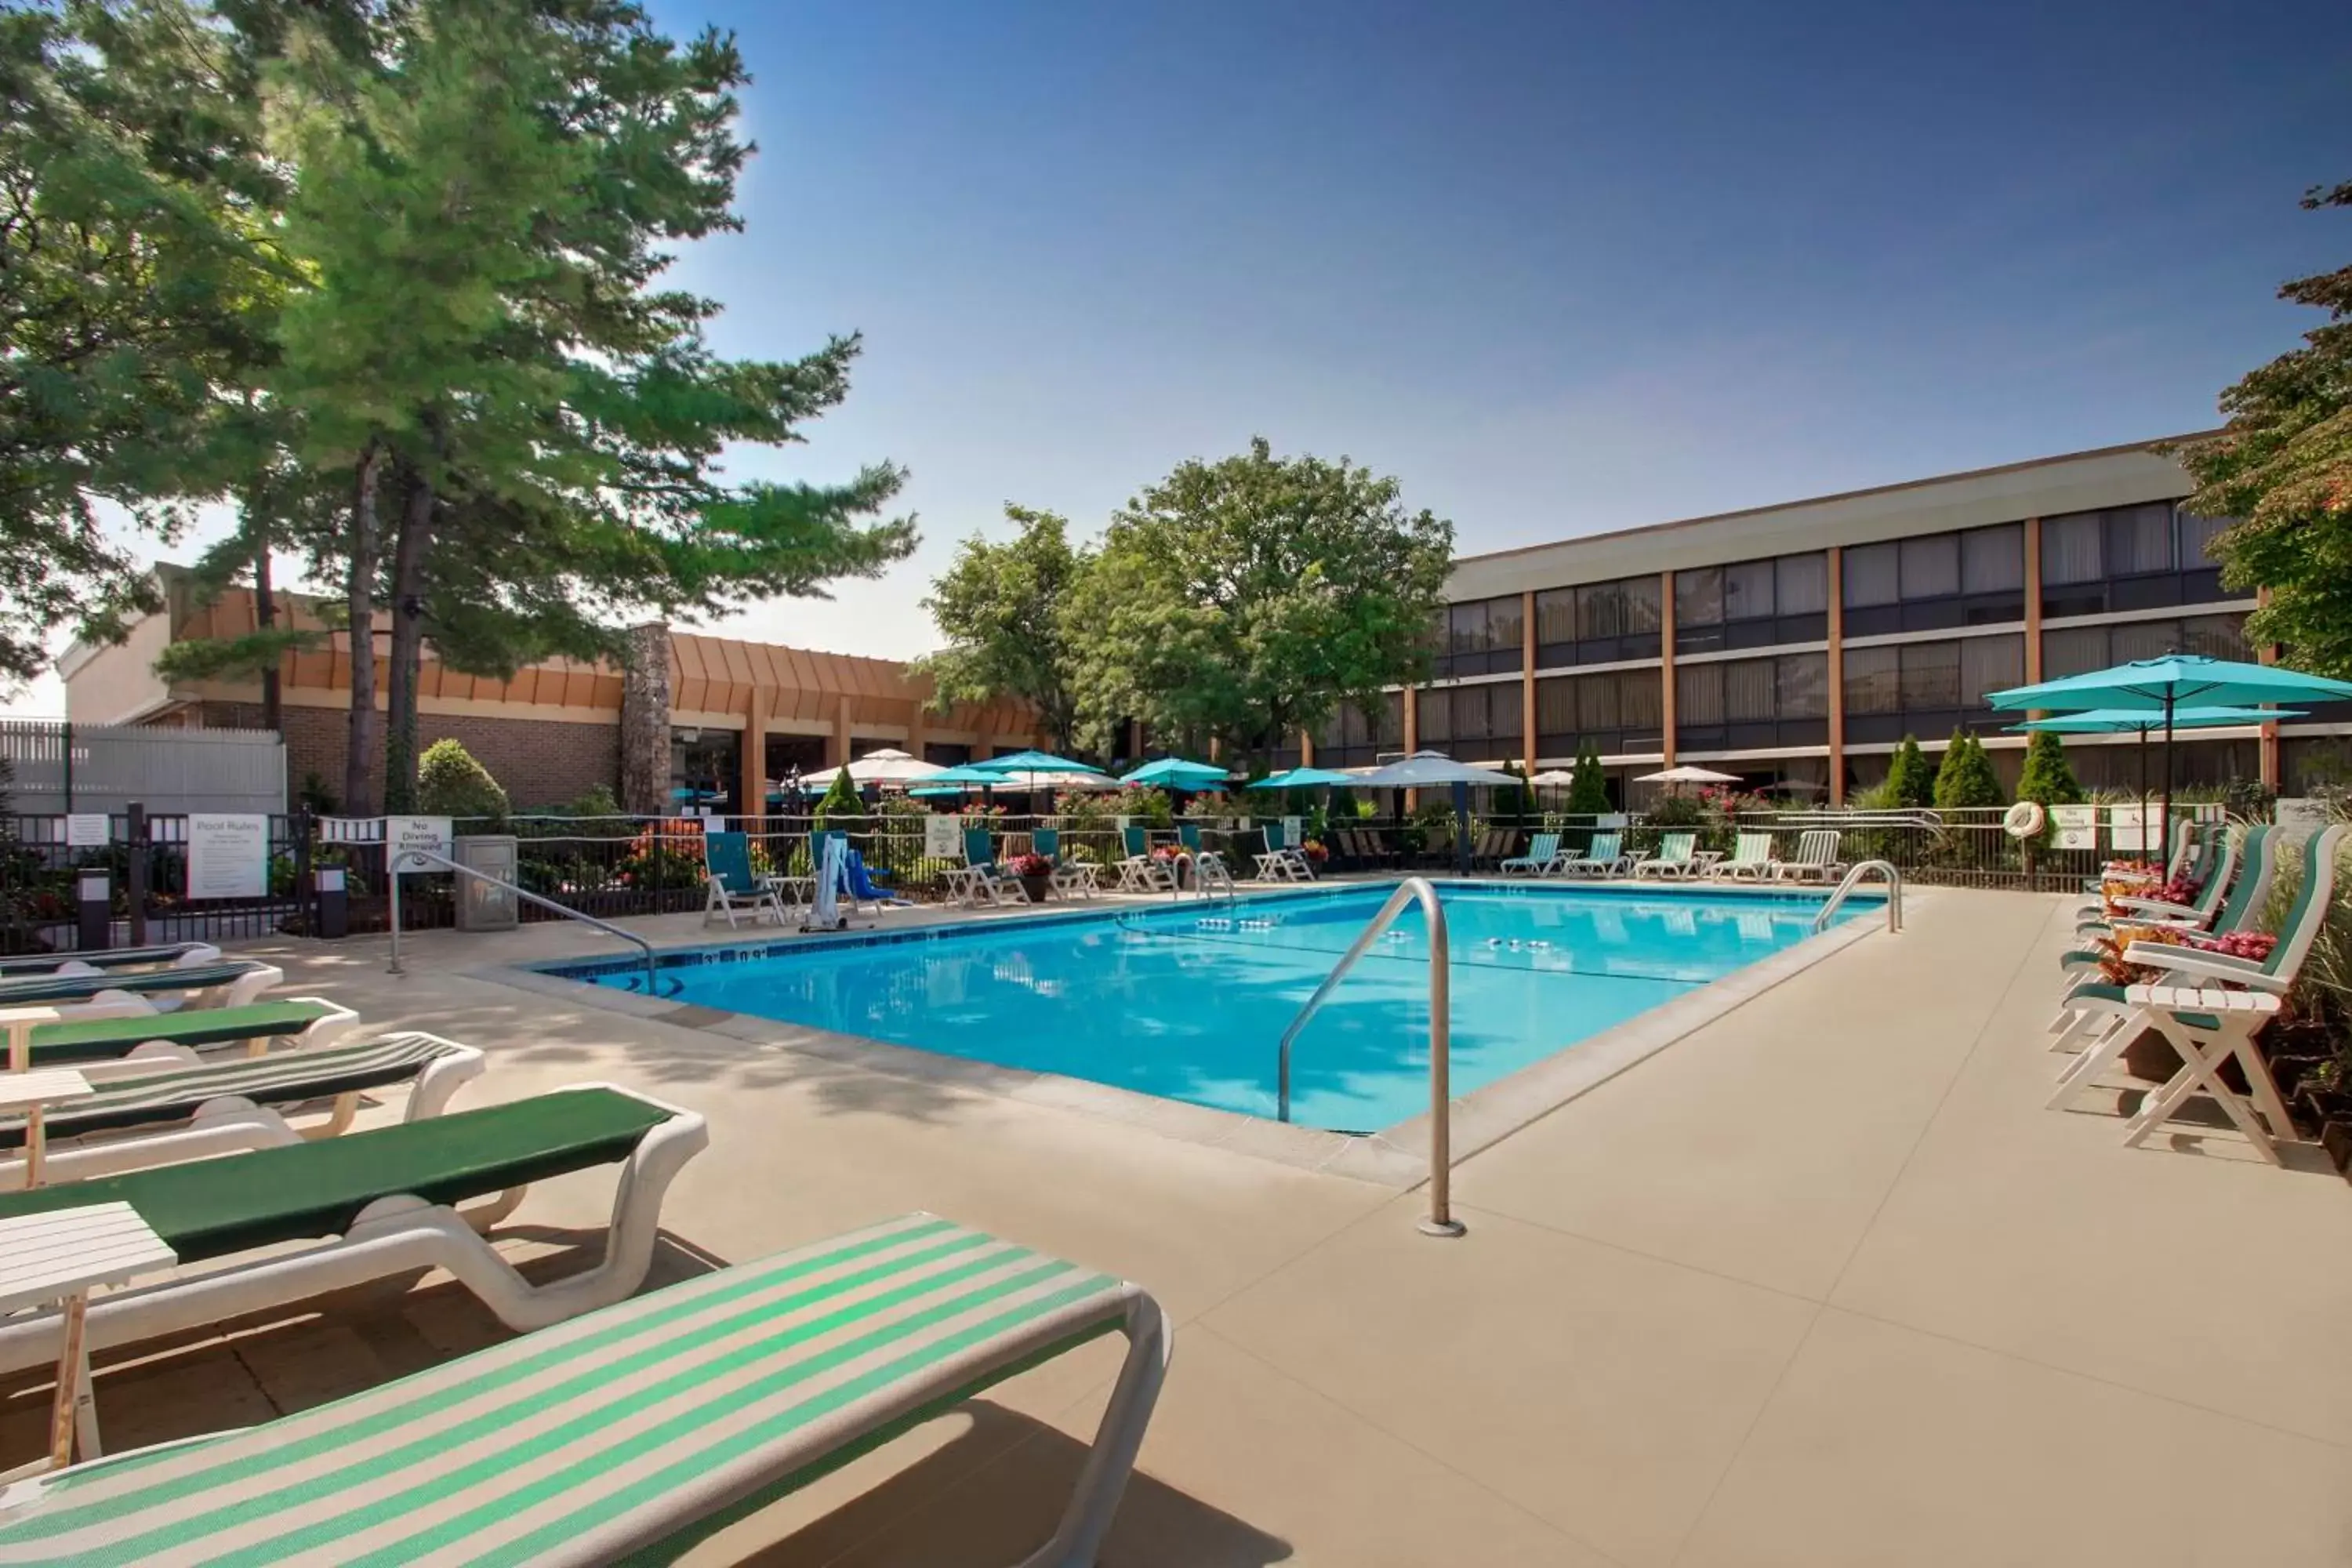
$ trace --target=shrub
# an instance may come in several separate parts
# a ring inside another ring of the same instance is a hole
[[[2000,806],[2007,804],[2002,787],[1981,742],[1964,729],[1955,732],[1933,783],[1933,805],[1939,809],[1962,809]]]
[[[1573,772],[1566,811],[1571,815],[1597,815],[1611,812],[1606,782],[1596,746],[1588,742],[1580,747]]]
[[[454,737],[438,741],[425,750],[419,761],[416,807],[419,814],[500,822],[509,814],[509,795],[489,773]]]
[[[573,798],[564,808],[570,815],[580,817],[616,816],[623,814],[615,795],[611,785],[601,783],[591,786]]]
[[[834,817],[859,820],[845,820],[838,825],[847,831],[863,830],[863,819],[866,814],[856,785],[844,768],[836,772],[833,781],[814,809],[814,819],[816,830],[824,830],[834,825]]]
[[[297,795],[299,803],[315,816],[335,816],[340,808],[339,799],[316,771],[305,773]]]
[[[1894,756],[1885,785],[1885,797],[1888,807],[1897,809],[1927,807],[1934,800],[1937,773],[1926,758],[1915,736],[1906,734]]]

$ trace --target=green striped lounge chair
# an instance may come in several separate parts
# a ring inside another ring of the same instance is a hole
[[[2161,984],[2233,987],[2283,994],[2291,988],[2325,921],[2333,891],[2338,850],[2350,829],[2338,824],[2311,836],[2305,844],[2302,878],[2278,931],[2278,942],[2268,957],[2259,963],[2178,945],[2134,942],[2124,950],[2126,961],[2163,971]],[[2053,1049],[2082,1048],[2063,1072],[2048,1107],[2061,1110],[2120,1057],[2143,1032],[2156,1026],[2157,1007],[2131,1003],[2126,987],[2099,980],[2076,983],[2065,1000],[2074,1016]],[[2210,1013],[2164,1009],[2168,1023],[2203,1042],[2221,1032],[2221,1019]]]
[[[2177,920],[2158,911],[2198,907],[2169,905],[2158,900],[2132,900],[2149,913],[2121,923],[2165,926],[2181,931],[2220,933],[2258,930],[2268,905],[2277,865],[2277,839],[2269,825],[2249,826],[2236,850],[2223,850],[2224,858],[2217,864],[2217,877],[2230,879],[2226,896],[2200,923],[2195,917]],[[2049,1029],[2071,1044],[2070,1027],[2078,1016],[2073,1003],[2074,987],[2099,982],[2104,954],[2095,945],[2070,950],[2061,955],[2061,969],[2069,977],[2070,989]],[[2077,931],[2084,935],[2108,935],[2108,926],[2088,921]],[[2198,906],[2205,905],[2217,884],[2210,883],[2200,891]]]
[[[110,949],[77,950],[0,958],[0,980],[147,968],[175,963],[218,962],[222,950],[207,943],[183,942]]]
[[[1532,835],[1528,851],[1523,856],[1506,858],[1499,862],[1499,871],[1505,875],[1523,874],[1538,876],[1549,874],[1559,858],[1562,835],[1557,832],[1538,832]]]
[[[925,1215],[914,1215],[768,1258],[716,1270],[343,1399],[234,1432],[87,1462],[0,1492],[0,1563],[359,1561],[392,1563],[591,1565],[667,1563],[860,1456],[1022,1372],[1113,1332],[1127,1337],[1126,1358],[1062,1518],[1028,1568],[1077,1568],[1095,1563],[1127,1483],[1164,1377],[1171,1331],[1158,1303],[1139,1287]]]
[[[1561,868],[1566,874],[1578,877],[1607,877],[1616,875],[1625,861],[1622,832],[1595,833],[1580,858],[1562,859]]]
[[[255,1001],[283,982],[283,971],[270,965],[241,960],[120,973],[37,976],[0,980],[0,1009],[34,1005],[67,1005],[106,1001],[119,996],[140,999],[158,1012],[182,1006],[235,1006]]]
[[[1769,831],[1742,831],[1738,835],[1732,854],[1709,868],[1709,876],[1735,880],[1762,880],[1772,877],[1777,864],[1773,852],[1772,835]]]
[[[36,1025],[29,1032],[29,1064],[33,1067],[68,1067],[93,1081],[156,1072],[174,1064],[194,1064],[205,1058],[199,1053],[241,1047],[247,1056],[262,1056],[279,1045],[307,1049],[330,1045],[358,1026],[358,1014],[322,997],[277,999],[236,1007],[209,1008],[163,1015],[79,1017]]]
[[[1845,863],[1837,858],[1843,834],[1837,829],[1811,829],[1801,833],[1796,856],[1776,867],[1777,880],[1832,882],[1847,869]]]
[[[0,1194],[0,1219],[89,1204],[128,1202],[185,1265],[219,1264],[215,1269],[113,1291],[90,1302],[85,1335],[93,1350],[180,1333],[369,1282],[440,1267],[467,1287],[509,1328],[528,1331],[627,1298],[644,1281],[658,1230],[662,1198],[678,1169],[709,1142],[702,1116],[611,1084],[583,1084],[523,1100],[230,1155]],[[478,1233],[514,1211],[530,1183],[608,1165],[621,1167],[607,1241],[596,1266],[544,1285],[530,1285]],[[49,1310],[0,1319],[0,1373],[55,1362],[60,1350],[60,1314]]]
[[[1636,863],[1633,873],[1638,879],[1654,877],[1686,879],[1704,863],[1696,858],[1696,834],[1686,831],[1675,831],[1663,834],[1657,853]]]
[[[2167,925],[2184,930],[2203,930],[2211,926],[2221,909],[2245,849],[2246,836],[2233,831],[2224,835],[2217,848],[2201,860],[2209,871],[2193,901],[2184,904],[2147,897],[2127,897],[2116,900],[2124,912],[2119,917],[2107,917],[2103,901],[2094,906],[2094,911],[2076,921],[2076,935],[2089,937],[2109,935],[2116,924]],[[2250,834],[2267,833],[2266,826],[2251,829]]]
[[[406,1086],[405,1120],[417,1121],[441,1114],[457,1090],[482,1072],[486,1059],[479,1050],[428,1034],[404,1031],[365,1042],[191,1064],[143,1058],[143,1072],[100,1082],[92,1093],[47,1109],[45,1177],[55,1183],[341,1135],[350,1129],[363,1094]],[[26,1124],[22,1114],[0,1113],[0,1191],[23,1185]],[[296,1107],[328,1101],[327,1118],[297,1130],[286,1118]]]

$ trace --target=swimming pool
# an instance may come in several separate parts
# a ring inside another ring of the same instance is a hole
[[[1283,1031],[1387,895],[1389,885],[1358,885],[1314,892],[1118,909],[1087,916],[1024,918],[829,938],[791,938],[663,953],[663,993],[680,1001],[1024,1069],[1056,1073],[1255,1116],[1276,1115],[1276,1047]],[[1452,1087],[1459,1096],[1808,938],[1822,895],[1439,883],[1452,948]],[[1360,1131],[1389,1126],[1427,1108],[1427,950],[1424,922],[1414,907],[1335,990],[1293,1047],[1293,1121],[1306,1126]],[[625,990],[643,985],[639,961],[545,965],[549,973]],[[1852,920],[1879,908],[1857,898],[1840,912]]]

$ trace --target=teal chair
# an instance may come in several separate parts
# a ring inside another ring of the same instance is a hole
[[[1171,868],[1150,857],[1148,829],[1130,825],[1121,830],[1123,856],[1118,867],[1118,890],[1147,893],[1172,889],[1175,885]]]
[[[1097,890],[1097,868],[1091,862],[1064,857],[1058,829],[1036,828],[1032,835],[1033,851],[1054,862],[1053,883],[1055,891],[1066,897],[1074,893],[1091,899]]]
[[[706,863],[706,927],[723,918],[730,930],[736,928],[738,913],[748,914],[756,924],[761,918],[771,918],[781,927],[785,921],[785,913],[777,889],[755,876],[751,863],[747,834],[740,832],[707,832],[703,835]]]
[[[966,827],[962,833],[964,865],[949,868],[943,875],[951,896],[960,903],[976,906],[983,901],[993,906],[1007,901],[1008,895],[1025,900],[1025,893],[1016,879],[1006,877],[995,861],[991,837],[986,827]]]

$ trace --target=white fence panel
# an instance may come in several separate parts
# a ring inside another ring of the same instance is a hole
[[[0,721],[0,753],[13,768],[12,800],[18,813],[122,811],[134,801],[157,813],[210,812],[282,813],[286,810],[285,749],[278,734],[269,731],[185,730],[157,726],[68,726],[53,721]]]

